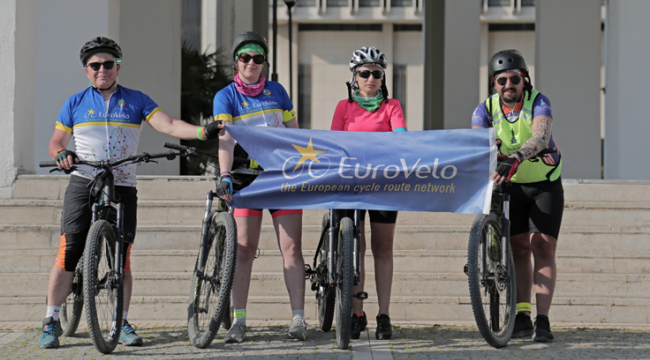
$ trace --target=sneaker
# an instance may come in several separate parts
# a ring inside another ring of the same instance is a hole
[[[61,327],[60,320],[54,320],[53,317],[46,317],[43,322],[42,335],[40,340],[39,345],[44,348],[55,348],[59,347],[59,337],[62,333],[62,329]]]
[[[534,331],[533,324],[530,316],[522,312],[517,314],[515,320],[514,328],[511,338],[524,338],[531,337]]]
[[[362,316],[359,316],[355,314],[352,315],[352,320],[351,339],[359,339],[360,337],[360,333],[366,329],[367,323],[367,318],[365,313],[364,311]]]
[[[241,343],[245,336],[247,329],[245,324],[241,323],[234,323],[229,330],[225,336],[224,342],[229,343]]]
[[[134,329],[125,319],[123,322],[123,326],[120,333],[119,342],[126,346],[139,346],[143,345],[143,339],[135,333]]]
[[[306,322],[302,319],[294,318],[291,323],[290,330],[288,334],[290,337],[304,342],[307,338],[307,326]]]
[[[381,340],[387,340],[391,338],[392,334],[392,329],[390,319],[387,315],[381,314],[376,317],[377,323],[376,335],[376,339]]]
[[[536,342],[553,342],[554,337],[553,336],[550,329],[550,323],[548,317],[544,315],[538,315],[536,318],[534,328],[534,333],[533,340]]]

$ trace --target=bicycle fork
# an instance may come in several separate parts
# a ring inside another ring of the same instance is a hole
[[[212,211],[212,206],[213,200],[216,195],[213,191],[208,191],[206,195],[206,204],[204,216],[202,223],[201,240],[199,250],[199,259],[197,263],[197,280],[204,278],[204,273],[205,263],[203,253],[204,247],[208,237],[210,222],[210,215]]]
[[[335,250],[334,245],[335,234],[338,229],[335,229],[336,222],[334,217],[335,217],[335,209],[329,209],[330,215],[329,219],[330,223],[328,237],[329,235],[328,252],[327,264],[328,270],[328,284],[335,284],[334,268],[335,264],[334,263],[334,254]]]
[[[509,248],[508,243],[510,239],[510,229],[509,210],[509,206],[510,196],[507,192],[502,195],[502,204],[503,204],[501,220],[502,233],[502,237],[501,242],[502,242],[501,251],[501,260],[502,264],[506,264],[509,260],[508,248]]]

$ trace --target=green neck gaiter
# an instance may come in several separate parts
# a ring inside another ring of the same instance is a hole
[[[353,100],[360,106],[364,109],[369,112],[374,112],[381,106],[381,102],[385,99],[381,90],[377,91],[377,96],[370,98],[362,97],[358,95],[359,91],[360,90],[356,90],[353,94]]]

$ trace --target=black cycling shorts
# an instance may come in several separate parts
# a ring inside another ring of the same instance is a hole
[[[92,180],[72,175],[65,193],[61,223],[61,240],[56,262],[58,267],[67,271],[73,271],[82,255],[85,247],[86,238],[91,224],[92,214],[89,202],[89,185]],[[116,186],[115,189],[124,210],[123,221],[125,242],[131,245],[134,241],[137,223],[137,192],[136,187]],[[113,209],[109,215],[114,220],[116,215]],[[125,246],[125,254],[130,246]],[[128,264],[126,259],[123,263]]]
[[[371,224],[372,223],[391,224],[395,224],[397,219],[398,211],[369,210],[368,210]],[[349,217],[354,221],[354,210],[337,210],[340,217]],[[366,210],[359,210],[359,221],[365,221]]]
[[[564,194],[561,179],[560,177],[555,181],[544,181],[524,184],[510,183],[507,187],[510,198],[510,218],[511,224],[510,231],[510,235],[514,236],[526,233],[540,233],[548,235],[558,239],[562,220],[564,205]]]

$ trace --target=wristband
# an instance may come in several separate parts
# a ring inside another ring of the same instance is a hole
[[[58,154],[63,151],[67,149],[64,148],[61,148],[57,150],[56,154]]]
[[[199,127],[197,130],[197,138],[200,140],[204,141],[208,138],[204,137],[204,127]]]
[[[525,159],[523,159],[523,155],[520,151],[516,151],[514,154],[519,161],[521,162]]]

